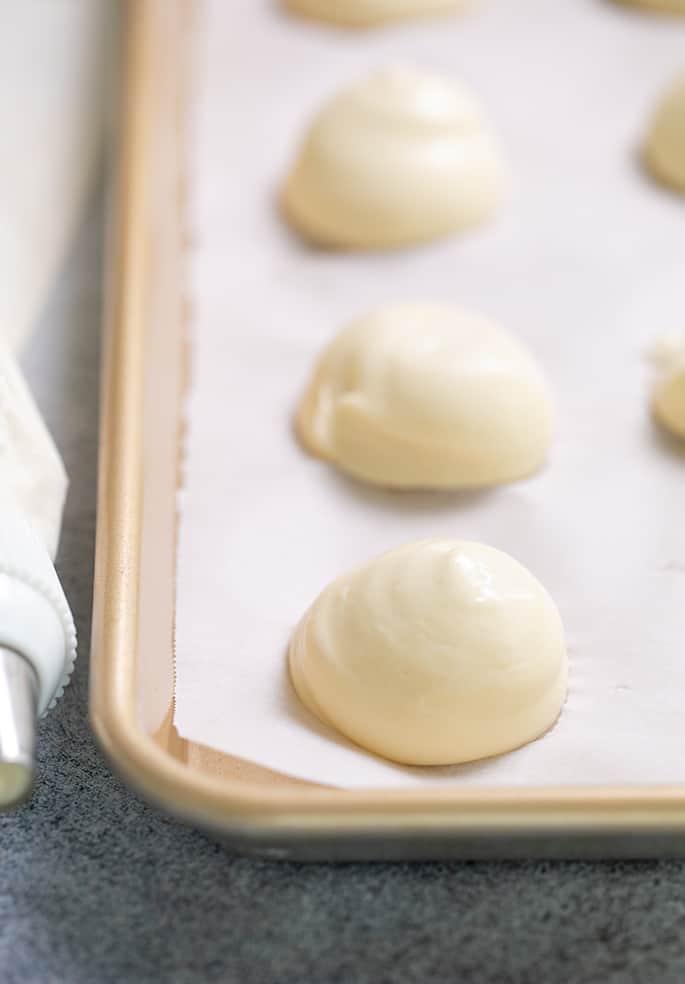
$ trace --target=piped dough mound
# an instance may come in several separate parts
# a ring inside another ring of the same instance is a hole
[[[512,750],[544,734],[559,716],[567,690],[567,658],[562,622],[557,608],[542,586],[523,566],[504,553],[483,544],[433,538],[402,546],[335,580],[319,596],[295,630],[289,653],[290,674],[295,690],[306,707],[322,720],[362,747],[386,758],[409,765],[446,765],[467,762]]]
[[[343,91],[324,108],[308,131],[282,193],[282,205],[287,219],[304,237],[326,246],[369,249],[390,248],[443,236],[482,221],[492,213],[500,199],[505,173],[496,144],[476,101],[464,88],[447,78],[406,68],[394,68],[380,73]]]
[[[659,105],[649,127],[643,151],[644,161],[650,171],[660,182],[685,194],[685,77],[682,77],[666,94]],[[681,7],[685,13],[685,1]]]
[[[348,325],[326,349],[301,402],[297,417],[297,430],[303,445],[312,453],[331,462],[358,479],[386,487],[453,489],[493,485],[528,476],[543,464],[550,446],[553,416],[547,384],[537,366],[521,342],[484,318],[443,305],[422,303],[384,307]]]
[[[681,14],[685,14],[685,0],[618,0],[624,5],[643,9],[649,12],[660,13]]]
[[[446,13],[466,6],[467,0],[283,0],[285,7],[293,12],[306,17],[352,27],[369,27],[388,22],[416,17],[422,17]]]
[[[654,414],[659,423],[676,437],[685,439],[685,337],[679,338],[672,337],[661,341],[652,352],[652,357],[659,370],[653,391],[652,403]]]

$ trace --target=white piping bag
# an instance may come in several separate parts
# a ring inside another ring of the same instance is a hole
[[[68,482],[62,460],[33,399],[18,365],[0,341],[0,489],[4,499],[13,501],[23,510],[45,545],[51,559],[56,555]]]
[[[58,544],[67,479],[63,464],[19,369],[9,352],[0,345],[0,807],[12,805],[28,793],[33,780],[36,719],[59,697],[70,677],[76,654],[76,635],[72,616],[52,563]]]
[[[0,810],[25,798],[33,781],[36,720],[59,697],[72,671],[77,650],[73,619],[52,562],[57,551],[67,480],[63,464],[11,353],[19,351],[33,327],[65,257],[95,171],[101,141],[113,39],[113,9],[107,0],[8,0],[3,7],[0,35],[0,127],[4,147],[0,203],[0,268],[4,285],[0,295],[0,526]]]

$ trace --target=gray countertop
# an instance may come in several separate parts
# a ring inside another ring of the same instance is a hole
[[[29,377],[63,454],[72,480],[58,567],[79,623],[80,655],[73,681],[58,707],[41,725],[39,782],[31,802],[15,813],[0,818],[0,979],[3,983],[217,981],[323,984],[330,982],[531,982],[546,984],[585,982],[680,982],[685,980],[685,863],[453,863],[449,864],[302,866],[235,858],[200,833],[184,827],[150,809],[111,774],[95,746],[87,724],[88,664],[96,479],[98,350],[102,226],[99,200],[93,203],[64,276],[24,360]]]

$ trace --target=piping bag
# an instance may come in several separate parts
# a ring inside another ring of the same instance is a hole
[[[72,672],[76,651],[76,636],[73,619],[52,562],[57,549],[67,482],[65,469],[15,360],[0,342],[0,786],[0,808],[11,805],[25,797],[33,782],[36,720],[61,694]]]
[[[59,698],[72,672],[76,651],[76,636],[73,619],[53,564],[58,544],[67,479],[60,456],[42,420],[15,358],[33,327],[63,261],[95,172],[102,132],[111,32],[111,10],[106,0],[12,0],[3,9],[0,54],[3,82],[0,88],[0,127],[5,148],[0,196],[0,267],[4,275],[0,296],[0,811],[21,801],[30,790],[34,777],[37,718]]]

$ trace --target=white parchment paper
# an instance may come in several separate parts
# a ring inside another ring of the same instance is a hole
[[[347,787],[420,785],[664,781],[685,779],[685,456],[654,430],[646,410],[650,371],[643,354],[655,336],[685,326],[685,201],[651,184],[635,155],[649,114],[666,84],[685,67],[685,21],[650,17],[598,0],[486,0],[471,14],[366,33],[347,33],[290,19],[269,2],[208,0],[198,16],[190,159],[188,290],[192,304],[192,379],[188,397],[184,487],[181,493],[178,567],[176,723],[181,735],[298,777]],[[366,754],[314,720],[291,693],[284,664],[288,638],[299,617],[330,578],[394,545],[431,534],[481,540],[510,552],[539,577],[559,604],[568,633],[572,682],[565,712],[551,734],[519,751],[478,764],[439,770],[402,768]],[[387,494],[350,482],[302,452],[291,433],[291,414],[318,352],[349,319],[382,302],[424,298],[449,301],[492,317],[525,340],[547,370],[558,404],[558,430],[549,467],[535,479],[483,494]],[[508,201],[490,226],[432,246],[381,255],[322,253],[306,247],[282,225],[274,205],[275,193],[310,115],[338,87],[397,60],[453,74],[479,94],[501,138],[513,177]]]

